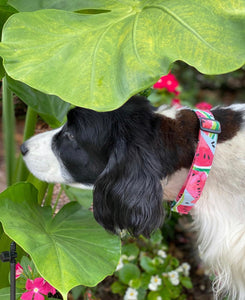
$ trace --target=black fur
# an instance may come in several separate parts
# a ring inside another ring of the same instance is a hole
[[[182,168],[190,168],[193,159],[198,138],[199,122],[194,112],[188,109],[179,111],[175,120],[156,113],[154,109],[144,97],[134,96],[119,109],[109,112],[98,112],[81,108],[75,108],[68,113],[68,121],[61,131],[54,136],[52,148],[56,155],[62,162],[75,181],[83,184],[94,185],[93,206],[95,219],[104,227],[112,233],[126,228],[133,236],[143,235],[148,236],[163,223],[164,213],[162,204],[163,194],[161,180]],[[242,121],[239,114],[230,110],[224,111],[217,109],[213,113],[225,129],[220,136],[220,143],[233,137],[239,129]]]
[[[147,236],[162,224],[164,214],[162,204],[163,193],[160,181],[164,175],[159,162],[159,129],[162,121],[154,114],[154,108],[142,97],[134,97],[118,110],[101,113],[81,108],[75,108],[68,113],[68,122],[54,138],[52,147],[76,182],[80,182],[84,184],[94,184],[94,198],[93,207],[95,219],[108,230],[115,232],[119,229],[127,229],[133,235],[143,234]]]

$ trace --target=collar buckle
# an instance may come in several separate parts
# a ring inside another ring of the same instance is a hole
[[[218,134],[221,133],[221,129],[220,122],[216,120],[208,118],[200,117],[199,116],[200,125],[200,129],[207,132],[212,133]]]

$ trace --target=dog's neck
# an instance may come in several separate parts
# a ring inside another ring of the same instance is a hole
[[[162,141],[162,145],[158,149],[160,158],[160,162],[163,169],[163,174],[167,165],[167,170],[163,177],[173,175],[177,171],[183,168],[189,169],[192,163],[198,139],[199,125],[198,119],[193,111],[188,109],[184,109],[176,112],[175,119],[167,117],[163,114],[161,114],[161,123],[159,129],[160,140]]]

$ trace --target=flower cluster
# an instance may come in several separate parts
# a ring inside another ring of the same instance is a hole
[[[178,260],[171,255],[167,253],[167,249],[166,245],[162,244],[162,236],[159,230],[152,239],[148,240],[141,237],[133,244],[129,239],[129,244],[125,243],[122,248],[122,254],[115,275],[118,280],[111,285],[111,289],[113,293],[118,293],[122,296],[124,300],[152,299],[163,300],[168,294],[168,299],[177,299],[178,296],[183,295],[183,287],[187,288],[191,288],[192,286],[189,276],[190,265],[187,263],[183,263],[180,265]],[[173,294],[175,298],[171,298]],[[156,237],[158,233],[158,239]]]
[[[44,295],[48,295],[50,293],[54,295],[56,292],[56,290],[46,281],[42,278],[36,278],[33,280],[27,279],[26,285],[25,287],[27,291],[23,293],[20,299],[23,300],[33,300],[31,299],[38,300],[44,300]]]
[[[32,267],[30,266],[31,262],[28,258],[24,257],[23,262],[24,265],[25,263],[25,267],[24,269],[20,263],[16,263],[16,279],[22,278],[23,279],[19,285],[18,283],[18,287],[20,287],[23,289],[23,293],[20,298],[22,300],[44,300],[46,294],[47,296],[50,292],[53,296],[56,292],[55,288],[50,285],[44,278],[37,276],[40,276],[37,272],[33,264],[32,263]],[[25,268],[26,272],[24,270]],[[24,286],[19,286],[22,285]]]
[[[187,106],[190,104],[186,103],[182,103],[182,102],[179,97],[180,95],[180,86],[178,81],[175,76],[175,75],[170,72],[170,73],[166,75],[161,77],[153,86],[153,91],[157,91],[154,93],[156,94],[150,95],[150,100],[154,103],[158,105],[165,103],[169,104],[177,109],[184,107],[182,106]],[[212,105],[206,102],[200,102],[194,107],[201,110],[208,111],[212,108]]]

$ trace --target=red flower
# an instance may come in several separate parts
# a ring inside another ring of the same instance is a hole
[[[16,266],[15,270],[16,268],[16,276],[15,276],[17,280],[19,277],[20,277],[23,272],[23,267],[19,264],[21,263],[17,263]]]
[[[178,109],[179,108],[181,108],[182,107],[180,99],[174,98],[173,100],[172,98],[171,105],[172,106],[173,106]]]
[[[173,74],[169,73],[168,75],[164,76],[161,77],[153,86],[153,88],[157,89],[161,89],[165,88],[171,93],[178,93],[178,91],[176,91],[176,87],[177,88],[179,84],[177,80]]]
[[[47,282],[42,278],[36,278],[34,281],[27,278],[26,287],[27,292],[23,293],[20,299],[25,300],[33,300],[31,299],[38,300],[44,300],[44,296],[42,295],[48,295],[48,293],[50,293],[54,295],[56,292],[55,288],[53,287]]]
[[[196,106],[196,108],[201,110],[208,111],[212,108],[212,105],[206,102],[201,102],[197,104],[196,104],[195,108]]]

